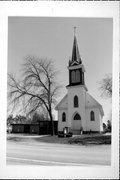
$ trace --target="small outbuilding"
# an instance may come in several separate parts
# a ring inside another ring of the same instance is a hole
[[[37,124],[11,124],[12,126],[12,133],[20,133],[33,134],[46,135],[51,134],[51,129],[52,131],[51,125],[51,121],[41,121]],[[54,128],[55,134],[57,134],[58,128],[58,121],[54,121]]]

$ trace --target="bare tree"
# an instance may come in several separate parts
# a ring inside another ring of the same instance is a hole
[[[101,97],[108,98],[110,98],[111,101],[112,95],[112,75],[110,74],[106,74],[104,78],[99,82],[100,87],[99,88],[101,92]],[[110,110],[110,115],[109,113],[110,118],[109,116],[111,122],[112,120],[112,110]]]
[[[99,82],[100,86],[100,88],[99,88],[101,91],[102,92],[101,95],[103,97],[111,98],[112,96],[112,76],[107,74],[108,75],[104,75],[106,76]]]
[[[55,69],[54,68],[53,63],[51,60],[43,59],[32,57],[27,57],[22,69],[22,79],[21,81],[17,81],[15,77],[9,73],[8,78],[8,83],[9,89],[8,96],[10,100],[10,103],[12,103],[14,108],[23,100],[24,100],[24,107],[29,114],[35,111],[40,108],[45,107],[49,115],[51,121],[52,127],[52,135],[54,135],[54,127],[52,114],[52,110],[53,106],[56,102],[56,97],[57,97],[60,86],[56,81],[56,77],[57,73]]]

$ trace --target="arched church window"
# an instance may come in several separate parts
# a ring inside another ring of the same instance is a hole
[[[66,113],[64,111],[62,114],[62,121],[65,122],[66,120]]]
[[[81,117],[77,112],[74,117],[74,120],[81,120]]]
[[[95,121],[95,116],[93,111],[91,111],[90,114],[90,119],[91,121]]]
[[[75,83],[75,71],[72,71],[71,74],[71,79],[72,83]]]
[[[78,107],[78,96],[74,96],[74,107]]]
[[[80,82],[80,71],[78,69],[76,72],[76,82]]]

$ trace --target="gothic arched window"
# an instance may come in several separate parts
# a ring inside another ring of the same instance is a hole
[[[79,114],[77,112],[74,117],[74,120],[81,120],[81,118]]]
[[[74,107],[78,107],[79,103],[78,105],[78,96],[74,96]]]
[[[75,83],[75,71],[72,71],[71,74],[71,82],[74,83]]]
[[[95,121],[95,116],[93,111],[91,111],[90,114],[90,119],[91,121]]]
[[[66,120],[66,113],[64,111],[62,114],[62,121],[65,122]]]
[[[76,82],[80,82],[80,71],[78,69],[76,72]]]

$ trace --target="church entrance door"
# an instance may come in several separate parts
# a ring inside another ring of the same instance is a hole
[[[79,132],[82,126],[81,123],[81,116],[77,113],[75,113],[74,117],[73,115],[72,128],[74,130],[79,130]]]

